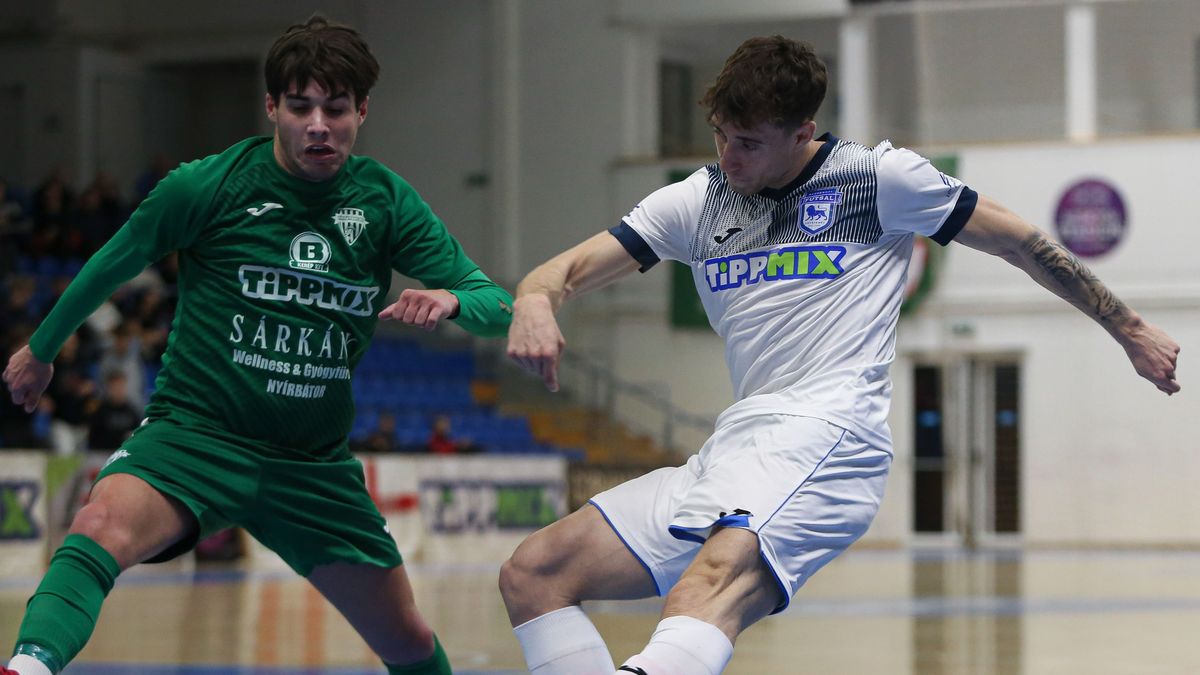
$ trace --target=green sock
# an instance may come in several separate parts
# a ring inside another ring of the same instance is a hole
[[[53,556],[48,570],[29,602],[18,635],[16,652],[29,654],[43,661],[52,672],[58,672],[80,652],[93,632],[101,606],[121,569],[109,553],[93,540],[83,535],[70,534]]]
[[[433,654],[425,660],[416,663],[400,666],[384,663],[388,670],[389,675],[453,675],[445,652],[435,634],[435,648]]]

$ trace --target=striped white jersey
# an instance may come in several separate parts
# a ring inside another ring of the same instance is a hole
[[[869,148],[825,134],[819,151],[791,185],[746,196],[733,192],[717,164],[702,167],[688,178],[650,194],[610,231],[645,269],[664,258],[688,263],[711,325],[725,341],[725,352],[736,401],[718,420],[718,428],[758,414],[781,413],[821,418],[848,429],[867,442],[890,451],[892,442],[886,421],[890,398],[889,366],[894,359],[895,334],[914,234],[926,235],[945,246],[961,229],[975,209],[977,194],[955,178],[943,174],[917,153],[885,143]]]

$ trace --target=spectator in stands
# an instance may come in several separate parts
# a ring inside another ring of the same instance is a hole
[[[129,215],[117,181],[111,174],[102,170],[97,173],[89,187],[90,190],[95,190],[100,196],[100,211],[108,220],[114,224],[113,231],[117,229]]]
[[[78,211],[76,218],[77,227],[82,238],[79,257],[88,257],[102,246],[116,231],[121,223],[117,218],[106,211],[104,206],[102,193],[98,187],[92,185],[80,195]]]
[[[136,316],[143,311],[140,306],[143,302],[143,296],[147,293],[152,293],[156,299],[150,302],[151,305],[157,305],[157,297],[167,294],[167,283],[160,273],[157,264],[148,267],[128,281],[120,285],[112,298],[124,316]]]
[[[142,175],[136,181],[133,207],[137,206],[141,201],[145,199],[162,178],[166,176],[176,163],[169,160],[165,154],[157,153],[152,159],[150,165]]]
[[[0,234],[11,229],[21,226],[26,216],[24,207],[10,189],[8,182],[0,176]]]
[[[115,450],[127,439],[132,431],[137,428],[142,418],[141,408],[136,406],[131,402],[130,387],[125,374],[121,370],[108,371],[104,379],[104,391],[98,405],[90,416],[88,444],[90,449]]]
[[[387,453],[394,452],[399,449],[396,439],[396,417],[390,412],[381,412],[378,418],[376,429],[359,443],[358,451],[364,452]]]
[[[435,454],[453,454],[457,452],[457,445],[450,435],[451,427],[449,419],[445,416],[440,415],[434,418],[430,437],[427,443],[427,448],[430,453]]]
[[[97,330],[86,322],[77,329],[75,337],[78,341],[78,360],[89,374],[95,375],[97,363],[101,353],[102,344],[101,339],[111,328]],[[60,273],[49,279],[47,291],[40,309],[40,316],[44,317],[59,301],[72,280],[72,276],[64,273]]]
[[[0,404],[0,449],[31,449],[44,447],[44,442],[34,432],[34,418],[26,414],[20,407],[13,404],[8,400],[2,400]]]
[[[145,380],[145,363],[142,352],[141,333],[140,323],[133,319],[126,318],[120,322],[112,333],[102,338],[101,355],[99,359],[99,371],[103,373],[119,372],[124,375],[124,387],[127,391],[126,398],[129,404],[139,411],[145,406],[144,386]]]
[[[9,333],[24,325],[30,334],[42,315],[43,310],[37,297],[36,282],[32,276],[20,274],[9,274],[3,284],[3,301],[0,305],[0,332]]]
[[[432,454],[458,454],[479,451],[471,440],[462,438],[454,438],[452,434],[452,425],[450,419],[444,415],[439,415],[434,418],[430,436],[426,444],[428,452]]]
[[[37,436],[34,429],[34,418],[23,411],[20,406],[13,404],[7,397],[0,401],[0,448],[32,449],[45,447],[45,441]],[[21,329],[15,328],[0,336],[0,345],[7,351],[11,352],[27,342],[33,330],[33,325],[28,325]]]
[[[163,285],[145,287],[140,294],[132,316],[139,323],[142,352],[149,360],[159,361],[166,348],[175,309],[174,296],[168,296]]]
[[[72,212],[74,196],[67,181],[65,171],[61,168],[55,168],[35,192],[33,204],[33,227],[30,235],[28,252],[35,256],[50,256],[62,257],[63,250],[71,247]]]
[[[86,451],[88,436],[88,416],[98,403],[96,383],[89,376],[87,363],[80,352],[80,338],[76,332],[67,339],[54,362],[54,376],[47,391],[47,397],[52,406],[51,412],[50,435],[51,446],[56,454],[65,455]]]
[[[22,204],[11,191],[8,184],[4,179],[0,177],[0,269],[7,270],[14,269],[18,253],[27,249],[30,224]]]

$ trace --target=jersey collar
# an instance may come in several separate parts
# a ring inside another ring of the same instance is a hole
[[[782,188],[764,188],[757,193],[761,196],[780,202],[799,187],[811,179],[827,159],[839,139],[827,132],[817,139],[823,143],[802,171],[797,177]]]

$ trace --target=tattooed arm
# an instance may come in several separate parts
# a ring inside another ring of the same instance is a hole
[[[1125,350],[1137,373],[1169,395],[1181,389],[1175,379],[1176,361],[1180,346],[1161,329],[1146,322],[1112,293],[1098,278],[1069,251],[995,201],[981,196],[975,211],[955,240],[976,249],[999,256],[1023,270],[1041,285],[1070,303],[1104,327]]]

